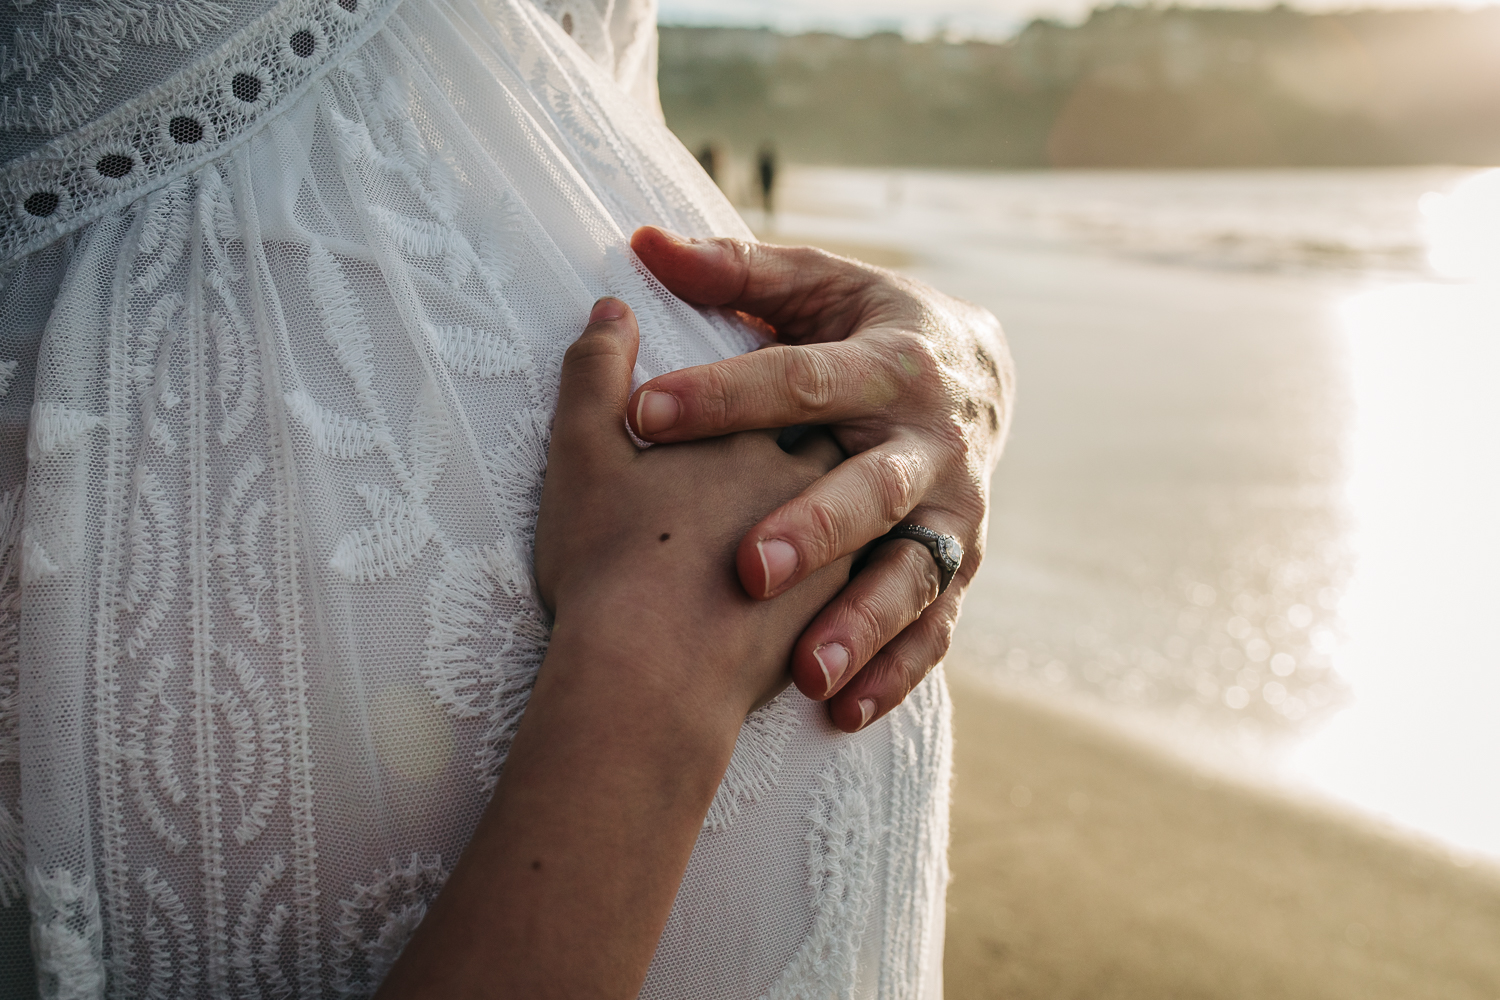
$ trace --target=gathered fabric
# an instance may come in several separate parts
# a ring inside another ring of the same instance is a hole
[[[0,18],[5,163],[0,168],[0,894],[0,994],[65,998],[302,998],[371,995],[462,852],[495,785],[550,632],[531,575],[531,552],[561,358],[601,294],[633,306],[643,333],[636,380],[755,349],[757,339],[733,317],[687,307],[664,290],[629,251],[628,233],[648,222],[693,235],[752,235],[662,121],[656,99],[654,5],[623,0],[219,0],[59,0],[51,8],[11,5]],[[950,749],[949,706],[940,671],[870,730],[847,737],[793,689],[749,717],[709,812],[642,997],[939,997]]]

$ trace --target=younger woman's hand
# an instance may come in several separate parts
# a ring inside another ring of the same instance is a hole
[[[752,431],[696,442],[640,450],[627,434],[625,413],[638,344],[638,330],[632,311],[620,300],[605,298],[595,305],[588,327],[566,354],[536,540],[536,575],[543,600],[554,613],[558,629],[587,629],[596,641],[628,653],[643,673],[642,683],[661,684],[677,697],[723,697],[746,710],[769,699],[787,683],[786,668],[794,640],[848,578],[850,559],[838,559],[797,585],[787,598],[772,602],[753,600],[743,589],[735,568],[736,547],[749,527],[835,467],[843,456],[827,434],[809,434],[791,455],[779,447],[773,432]]]
[[[712,798],[725,775],[745,713],[785,685],[791,643],[849,575],[847,559],[812,575],[775,602],[754,601],[743,591],[734,568],[734,550],[744,530],[834,466],[842,456],[825,435],[789,455],[765,432],[750,432],[699,443],[638,450],[625,429],[625,408],[639,340],[635,319],[622,302],[608,298],[596,304],[590,324],[565,357],[535,549],[540,594],[555,614],[552,638],[492,798],[461,858],[381,988],[379,1000],[449,1000],[558,997],[627,1000],[638,995]]]

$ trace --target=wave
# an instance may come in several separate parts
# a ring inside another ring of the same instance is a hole
[[[1475,171],[1444,168],[1357,170],[965,172],[806,168],[790,173],[783,203],[788,211],[901,232],[905,241],[951,247],[956,240],[1107,253],[1186,266],[1267,271],[1379,272],[1431,277],[1430,248],[1420,204],[1425,193],[1451,191]]]

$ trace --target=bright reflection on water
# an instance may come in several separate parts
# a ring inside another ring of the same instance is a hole
[[[840,247],[897,248],[913,273],[1002,316],[1017,360],[1019,385],[1014,434],[995,480],[988,555],[966,601],[950,664],[1121,722],[1201,757],[1225,757],[1262,775],[1284,774],[1420,830],[1500,856],[1500,435],[1500,170],[963,173],[824,170],[791,173],[776,236]]]
[[[1424,194],[1419,203],[1425,223],[1429,260],[1436,271],[1449,278],[1500,279],[1500,170],[1489,170],[1475,175],[1457,184],[1451,193],[1431,192]]]
[[[1500,757],[1500,533],[1500,170],[1475,176],[1447,195],[1429,194],[1421,203],[1430,228],[1432,265],[1442,273],[1480,278],[1467,284],[1399,284],[1354,295],[1340,309],[1347,334],[1354,408],[1348,491],[1354,571],[1340,610],[1347,639],[1334,654],[1334,669],[1352,685],[1355,703],[1295,755],[1293,767],[1330,791],[1454,841],[1500,854],[1500,801],[1494,781]]]

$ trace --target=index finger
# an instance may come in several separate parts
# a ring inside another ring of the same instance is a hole
[[[900,396],[901,380],[895,365],[869,342],[842,342],[804,346],[776,345],[711,364],[678,370],[652,379],[640,387],[630,400],[628,415],[633,431],[643,439],[664,443],[699,439],[750,429],[833,424],[867,416],[890,405]]]
[[[786,247],[730,238],[693,239],[679,236],[648,225],[633,232],[630,246],[663,285],[682,299],[696,305],[739,310],[760,318],[775,326],[781,339],[836,340],[846,337],[870,302],[863,293],[887,275],[863,264],[811,247]]]

